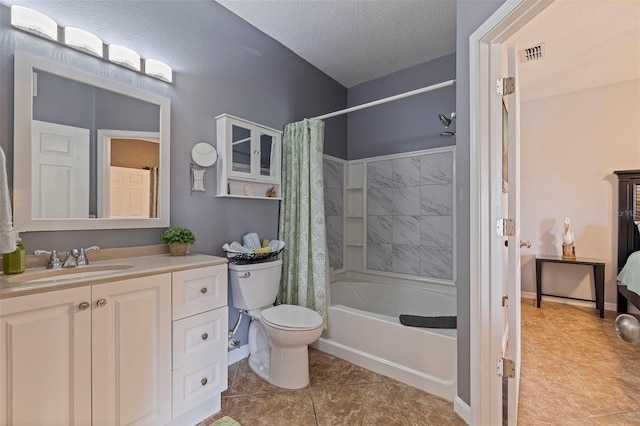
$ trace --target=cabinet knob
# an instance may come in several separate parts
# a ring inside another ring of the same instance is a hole
[[[107,301],[104,299],[99,299],[96,303],[97,306],[100,307],[104,307],[106,305]]]
[[[207,333],[203,333],[201,336],[202,341],[203,340],[207,340],[208,339],[208,335]]]
[[[79,309],[82,310],[87,310],[90,306],[91,305],[87,302],[83,302],[79,304]]]
[[[208,291],[209,290],[205,287],[202,287],[204,288],[200,288],[202,289],[200,290],[202,294],[206,294]]]
[[[205,376],[201,381],[202,386],[205,386],[208,382],[208,380]]]

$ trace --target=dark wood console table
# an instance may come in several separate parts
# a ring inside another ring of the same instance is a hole
[[[541,298],[543,295],[548,296],[554,296],[550,294],[542,294],[542,264],[546,262],[549,263],[556,263],[582,265],[593,266],[596,301],[596,308],[600,310],[600,317],[604,319],[604,313],[605,263],[598,260],[585,258],[577,258],[573,260],[569,259],[563,259],[558,256],[536,256],[536,297],[537,307],[540,308]],[[579,300],[594,302],[594,300],[573,298],[565,296],[555,296]]]

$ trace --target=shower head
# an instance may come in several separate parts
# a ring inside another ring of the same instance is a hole
[[[455,119],[456,115],[456,113],[454,112],[452,112],[449,117],[444,116],[443,114],[439,114],[439,118],[441,123],[443,124],[445,128],[448,128],[451,124],[454,119]]]
[[[456,132],[447,131],[439,133],[441,134],[439,135],[444,138],[455,138],[456,136]]]

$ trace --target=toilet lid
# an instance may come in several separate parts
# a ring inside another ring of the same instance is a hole
[[[318,313],[308,308],[294,305],[288,305],[284,304],[263,310],[261,313],[262,320],[273,327],[280,328],[302,330],[318,328],[323,325],[323,319]]]

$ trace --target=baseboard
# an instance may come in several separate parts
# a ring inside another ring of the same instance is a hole
[[[249,355],[249,346],[250,345],[246,344],[228,352],[228,366],[248,357]]]
[[[463,401],[458,395],[454,399],[454,412],[459,415],[466,424],[471,425],[471,411],[470,406]]]
[[[559,303],[577,306],[595,308],[595,302],[577,300],[564,298],[560,297],[550,296],[544,296],[543,294],[542,299],[543,300],[551,301],[555,303]],[[536,292],[531,292],[521,291],[521,297],[529,299],[536,299]],[[605,302],[605,310],[617,312],[617,306],[615,303],[611,303]]]

